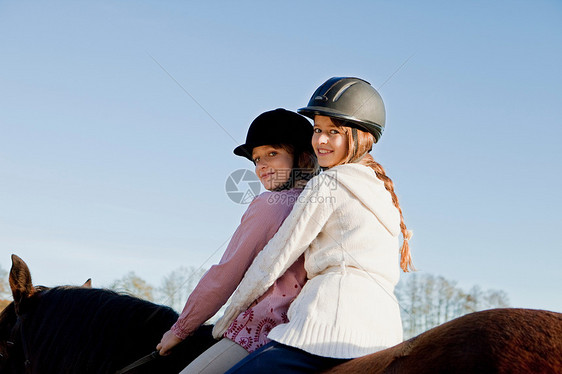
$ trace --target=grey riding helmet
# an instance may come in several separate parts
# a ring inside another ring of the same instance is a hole
[[[315,115],[323,115],[344,121],[346,126],[355,127],[361,130],[369,132],[374,135],[376,143],[379,140],[385,127],[385,111],[384,104],[380,95],[367,81],[358,78],[350,77],[334,77],[329,79],[316,90],[312,96],[307,106],[298,110],[299,113],[313,119]]]

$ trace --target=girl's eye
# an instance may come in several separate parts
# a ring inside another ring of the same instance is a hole
[[[258,157],[257,157],[253,159],[253,162],[256,163],[261,159]]]
[[[336,130],[330,130],[330,133],[335,135],[336,134],[340,133]]]
[[[278,154],[277,153],[276,151],[273,151],[269,153],[268,156],[272,157]]]
[[[315,128],[313,129],[314,133],[319,133],[322,131],[318,128]]]

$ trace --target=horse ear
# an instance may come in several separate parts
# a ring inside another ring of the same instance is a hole
[[[20,304],[26,299],[30,297],[34,294],[35,290],[33,286],[30,272],[28,267],[22,259],[16,255],[12,253],[12,265],[9,277],[9,282],[12,292],[16,311],[18,311]]]
[[[86,288],[92,288],[92,281],[90,277],[81,287]]]

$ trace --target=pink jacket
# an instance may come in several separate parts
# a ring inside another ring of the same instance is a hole
[[[235,290],[255,257],[275,234],[292,209],[293,205],[302,191],[300,188],[275,192],[265,192],[256,197],[248,207],[221,260],[207,271],[189,297],[183,310],[177,321],[172,327],[172,332],[182,339],[194,332],[197,328],[211,317],[224,305]],[[302,255],[269,289],[234,320],[223,336],[236,342],[250,352],[255,350],[268,342],[267,335],[271,329],[279,324],[288,322],[286,314],[290,304],[300,291],[306,280],[306,273],[304,269],[304,260]]]

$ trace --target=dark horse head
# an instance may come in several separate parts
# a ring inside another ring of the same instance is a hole
[[[33,286],[28,266],[18,257],[12,254],[12,266],[9,278],[14,300],[0,315],[0,373],[36,373],[40,374],[89,373],[112,374],[140,358],[153,352],[163,333],[167,331],[179,316],[172,309],[108,290],[85,287],[62,287],[50,288]],[[214,343],[210,330],[211,326],[203,326],[197,333],[183,342],[170,356],[160,357],[130,373],[177,373],[192,360]]]

